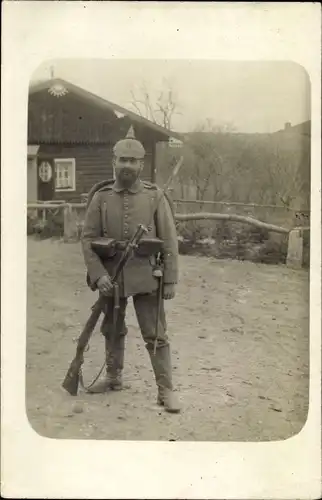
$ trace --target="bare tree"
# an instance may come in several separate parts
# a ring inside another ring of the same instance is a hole
[[[217,145],[218,141],[218,135],[226,133],[234,128],[232,124],[214,124],[212,120],[206,119],[203,123],[198,126],[195,131],[188,135],[186,142],[187,171],[186,181],[193,185],[196,199],[201,201],[207,199],[217,200],[221,195],[225,174],[227,177],[228,169],[225,158],[219,153]]]
[[[281,203],[288,208],[297,203],[302,203],[309,206],[310,186],[310,141],[304,136],[298,136],[287,138],[282,135],[276,137],[274,141],[271,141],[271,157],[268,166],[272,190],[276,198],[277,203]]]
[[[152,96],[152,92],[148,88],[146,82],[143,82],[136,90],[132,89],[131,92],[131,100],[130,104],[139,115],[148,119],[155,123],[164,127],[170,130],[173,124],[173,119],[175,115],[180,114],[177,95],[169,81],[165,79],[164,84],[162,89],[158,91],[155,97]]]

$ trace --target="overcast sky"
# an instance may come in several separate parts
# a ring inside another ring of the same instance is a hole
[[[32,77],[32,81],[50,78],[50,66],[54,67],[54,76],[66,80],[133,111],[131,104],[131,90],[138,89],[144,81],[153,99],[161,89],[166,88],[165,79],[170,82],[176,97],[179,113],[173,118],[172,129],[181,132],[191,131],[208,117],[214,124],[219,125],[230,122],[241,132],[273,132],[284,127],[284,123],[289,121],[294,125],[310,119],[310,86],[308,76],[301,66],[289,62],[193,61],[160,60],[156,61],[138,60],[121,61],[101,60],[59,60],[44,64],[36,70]]]

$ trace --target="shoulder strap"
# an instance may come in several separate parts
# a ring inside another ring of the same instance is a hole
[[[96,192],[109,188],[111,188],[115,181],[113,180],[115,179],[109,179],[107,180],[101,181],[93,185],[89,192],[87,197],[86,210],[91,202]]]
[[[143,185],[148,189],[158,189],[158,188],[157,184],[149,182],[149,181],[144,180],[143,182],[142,180]]]
[[[144,187],[147,187],[145,188],[153,190],[161,191],[161,196],[163,196],[164,195],[168,202],[171,209],[173,217],[175,214],[175,212],[173,202],[168,192],[169,191],[163,191],[157,184],[146,181],[143,181]],[[157,207],[159,202],[159,198],[157,196],[156,205],[156,209]]]

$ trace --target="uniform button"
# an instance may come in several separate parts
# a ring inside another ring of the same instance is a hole
[[[124,217],[127,218],[128,218],[128,215],[126,213]]]

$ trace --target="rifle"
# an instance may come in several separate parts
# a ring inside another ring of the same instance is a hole
[[[92,311],[82,331],[78,340],[75,358],[72,361],[62,384],[62,386],[70,395],[75,396],[77,395],[80,378],[80,373],[81,367],[84,362],[84,352],[104,306],[106,298],[101,294],[98,299],[92,307]],[[141,224],[138,227],[136,232],[132,238],[127,244],[121,256],[116,268],[112,281],[113,285],[117,285],[117,281],[121,272],[137,246],[143,235],[143,234],[148,232],[147,228]]]

